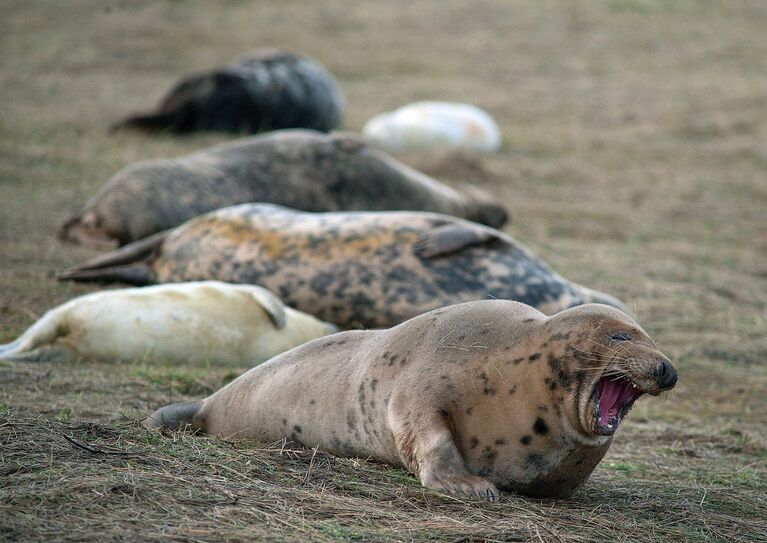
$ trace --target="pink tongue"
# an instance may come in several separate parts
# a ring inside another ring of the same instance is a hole
[[[613,417],[619,417],[621,408],[642,394],[639,390],[633,387],[627,379],[611,380],[607,378],[603,378],[600,382],[598,391],[599,397],[600,424],[606,426]]]

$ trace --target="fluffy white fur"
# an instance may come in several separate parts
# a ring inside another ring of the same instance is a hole
[[[284,305],[278,297],[263,287],[231,284],[215,281],[203,281],[104,291],[81,296],[49,311],[14,342],[0,346],[0,360],[33,361],[57,361],[80,357],[113,360],[152,359],[181,362],[259,363],[309,340],[338,331],[336,327]]]
[[[363,128],[363,136],[376,145],[390,151],[417,149],[450,148],[473,151],[493,152],[499,150],[501,143],[501,136],[499,128],[491,116],[483,110],[470,104],[444,102],[424,101],[407,105],[393,111],[376,116],[369,120]]]

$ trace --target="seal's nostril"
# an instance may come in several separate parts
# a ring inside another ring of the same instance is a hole
[[[657,369],[657,380],[658,386],[662,389],[667,389],[673,387],[677,381],[677,373],[673,366],[669,362],[664,360],[664,361],[660,363]]]

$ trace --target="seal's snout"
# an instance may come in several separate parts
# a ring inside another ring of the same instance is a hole
[[[659,365],[656,371],[657,382],[658,386],[661,390],[667,390],[673,388],[677,382],[678,376],[676,369],[673,366],[668,360],[663,360]]]

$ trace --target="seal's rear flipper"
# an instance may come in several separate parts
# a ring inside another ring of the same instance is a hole
[[[155,275],[147,262],[155,250],[160,246],[167,235],[169,231],[164,231],[132,243],[118,249],[91,259],[83,264],[57,273],[56,277],[61,280],[92,281],[119,281],[139,286],[155,283]]]
[[[183,430],[204,431],[200,423],[193,420],[201,409],[203,404],[201,400],[172,404],[159,409],[142,421],[142,425],[148,428],[162,429],[167,430]]]
[[[438,227],[425,234],[414,244],[414,253],[419,257],[428,259],[456,252],[471,246],[483,244],[500,239],[495,232],[489,229],[468,224],[450,224]]]
[[[44,362],[61,363],[69,361],[71,358],[70,352],[66,349],[56,345],[45,345],[31,350],[13,349],[3,350],[5,345],[0,345],[0,361],[21,362]],[[18,345],[18,341],[7,345],[8,346]]]
[[[161,112],[157,113],[143,114],[130,116],[112,125],[109,129],[114,132],[126,129],[138,130],[147,133],[155,133],[163,131],[170,131],[176,122],[177,116],[174,112]]]
[[[83,269],[79,268],[74,268],[56,273],[56,278],[60,280],[70,280],[84,282],[122,282],[137,286],[141,286],[150,285],[155,283],[155,275],[146,263],[133,264],[92,269],[88,268]]]
[[[17,339],[12,342],[5,344],[0,344],[0,359],[6,353],[10,352],[20,345],[20,339]]]

